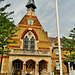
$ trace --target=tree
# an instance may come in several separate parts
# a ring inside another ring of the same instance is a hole
[[[9,7],[10,7],[11,4],[6,4],[5,6],[0,8],[0,54],[2,54],[3,56],[4,50],[5,49],[9,49],[5,46],[12,43],[17,43],[14,41],[10,42],[10,40],[9,42],[7,38],[12,39],[12,37],[16,37],[18,35],[15,35],[15,31],[16,32],[19,30],[14,28],[17,26],[14,24],[13,18],[9,17],[10,15],[14,13],[15,12],[12,12],[8,13],[10,12],[5,12],[5,10]],[[0,3],[3,1],[5,0],[0,0]],[[8,51],[7,50],[7,52],[8,52]]]
[[[11,4],[6,4],[5,6],[0,8],[0,48],[1,60],[1,65],[2,63],[3,54],[5,53],[8,54],[9,50],[9,47],[8,49],[6,45],[16,43],[15,41],[10,42],[9,40],[8,42],[8,38],[12,40],[12,37],[16,37],[18,35],[15,35],[15,31],[16,33],[19,29],[16,28],[15,30],[16,25],[14,23],[13,18],[9,17],[10,15],[14,13],[15,12],[12,12],[8,13],[10,12],[5,12],[5,10],[9,7],[10,7]],[[5,0],[0,0],[0,3],[3,1]]]
[[[67,59],[64,61],[68,60],[67,61],[74,59],[75,59],[75,28],[73,28],[70,32],[69,37],[71,37],[71,39],[69,39],[65,37],[63,37],[63,39],[62,44],[63,42],[62,49],[67,53],[64,55]]]

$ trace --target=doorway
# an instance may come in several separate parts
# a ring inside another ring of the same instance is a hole
[[[21,75],[21,74],[23,67],[23,62],[18,59],[16,60],[14,60],[13,63],[13,71],[14,75]]]

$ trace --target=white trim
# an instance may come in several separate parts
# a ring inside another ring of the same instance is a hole
[[[12,72],[12,67],[11,69],[12,65],[12,59],[13,58],[9,57],[9,61],[8,68],[8,72],[12,73],[10,72]]]
[[[55,54],[58,55],[59,55],[59,49],[57,48],[55,48]]]
[[[32,28],[28,28],[28,30],[32,30]]]
[[[56,61],[56,70],[60,70],[59,61]]]
[[[21,44],[20,48],[23,49],[23,39],[21,39],[20,38]]]
[[[4,73],[3,69],[4,65],[4,57],[2,61],[1,73]]]

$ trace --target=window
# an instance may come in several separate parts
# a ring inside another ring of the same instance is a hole
[[[28,49],[29,40],[27,36],[24,38],[24,44],[23,48],[26,49]]]
[[[30,50],[35,50],[35,38],[31,32],[28,32],[24,39],[23,48],[23,49]]]
[[[59,49],[57,47],[55,50],[56,55],[59,55]]]
[[[30,50],[34,50],[35,48],[35,40],[33,36],[30,40]]]
[[[32,20],[28,20],[28,24],[32,25],[33,23],[33,21]]]
[[[60,61],[56,61],[56,70],[59,70],[60,69],[59,62]]]
[[[21,64],[20,63],[16,63],[15,66],[15,70],[21,70]]]

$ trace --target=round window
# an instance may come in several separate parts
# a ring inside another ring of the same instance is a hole
[[[32,24],[32,20],[29,20],[29,24]]]

